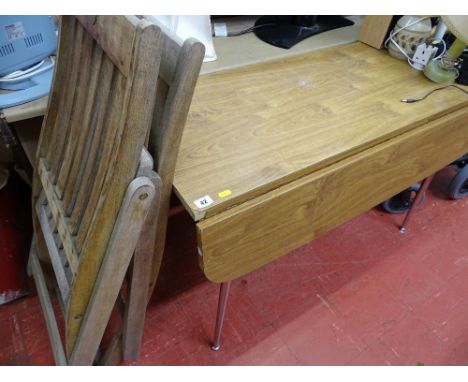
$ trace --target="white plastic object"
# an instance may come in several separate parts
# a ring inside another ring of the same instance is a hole
[[[397,22],[394,28],[385,42],[385,47],[387,47],[390,55],[396,58],[404,60],[408,60],[412,54],[417,44],[422,43],[430,36],[432,28],[430,18],[429,16],[402,16]]]
[[[228,35],[227,23],[213,23],[214,36],[217,37],[227,37]]]
[[[422,71],[427,64],[435,55],[437,51],[437,47],[436,47],[423,43],[418,46],[412,58],[412,64],[413,68]]]
[[[29,79],[50,69],[54,67],[55,63],[55,59],[52,57],[47,58],[49,59],[45,59],[40,62],[32,67],[27,69],[23,71],[16,71],[10,74],[0,78],[0,85],[6,83],[15,83]]]
[[[204,62],[213,61],[217,59],[213,41],[210,17],[209,15],[149,15],[144,17],[148,20],[166,28],[182,40],[193,37],[202,42],[205,46],[205,53]]]
[[[444,36],[447,31],[447,27],[445,23],[440,19],[437,26],[435,33],[433,37],[434,40],[442,40]]]

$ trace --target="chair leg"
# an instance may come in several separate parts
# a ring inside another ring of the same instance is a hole
[[[221,283],[220,288],[218,304],[217,316],[215,330],[214,341],[211,347],[212,350],[217,351],[222,347],[220,343],[222,328],[223,324],[228,301],[229,293],[231,285],[231,281],[227,282]]]
[[[154,184],[146,177],[137,177],[129,184],[114,227],[111,238],[105,253],[96,281],[93,286],[92,293],[79,329],[78,335],[75,337],[69,362],[72,365],[92,365],[116,301],[133,254],[135,250],[151,203],[155,193]]]
[[[423,180],[422,184],[410,206],[409,210],[408,210],[404,219],[403,222],[400,227],[400,231],[401,233],[405,233],[406,232],[406,228],[415,210],[419,204],[421,199],[431,183],[433,179],[435,174],[432,175]]]
[[[147,249],[146,253],[137,248],[134,256],[128,301],[126,305],[123,320],[123,354],[123,361],[136,361],[139,357],[143,334],[147,303],[147,299],[149,280],[149,270],[151,266],[151,251]]]
[[[56,364],[60,366],[67,365],[67,359],[63,347],[53,307],[45,280],[34,244],[31,248],[31,252],[29,258],[28,266],[30,274],[34,277],[37,292],[39,297],[40,303],[44,316],[54,357]]]
[[[150,179],[154,186],[155,194],[148,214],[145,220],[133,258],[133,265],[131,269],[131,280],[128,301],[124,316],[123,325],[122,348],[124,361],[136,361],[139,356],[142,340],[145,317],[148,300],[148,288],[150,280],[154,249],[157,231],[157,226],[160,219],[160,202],[162,182],[158,174],[151,170],[146,176]]]
[[[31,277],[33,276],[32,262],[31,257],[37,253],[36,238],[36,237],[35,233],[33,233],[30,249],[28,257],[27,268],[27,275]]]

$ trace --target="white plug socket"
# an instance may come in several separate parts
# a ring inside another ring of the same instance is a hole
[[[428,45],[424,43],[418,46],[411,60],[414,68],[422,71],[427,64],[435,55],[437,51],[437,47],[429,45]]]

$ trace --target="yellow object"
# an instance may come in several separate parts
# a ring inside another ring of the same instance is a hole
[[[220,192],[219,191],[218,196],[221,198],[223,198],[231,195],[232,193],[232,191],[228,189],[225,190]]]

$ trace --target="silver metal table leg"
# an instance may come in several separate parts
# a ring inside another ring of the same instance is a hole
[[[400,227],[400,232],[405,234],[406,230],[406,226],[407,226],[414,211],[417,207],[419,205],[420,201],[424,194],[427,190],[433,179],[435,174],[432,175],[423,180],[422,184],[410,206],[409,210],[408,210],[404,219],[403,222]]]
[[[221,348],[220,339],[227,305],[228,301],[229,293],[231,285],[231,281],[227,282],[221,283],[220,288],[218,306],[216,323],[214,341],[211,347],[212,350],[217,351]]]

